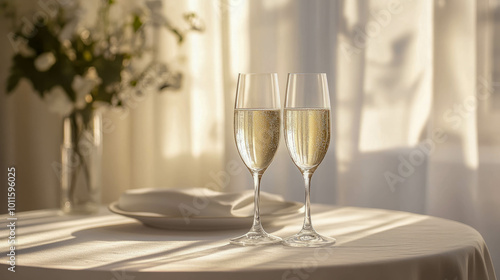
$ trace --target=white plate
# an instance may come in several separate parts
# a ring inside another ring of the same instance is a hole
[[[117,202],[113,202],[108,207],[111,212],[138,220],[145,225],[157,228],[181,230],[215,230],[230,229],[249,228],[253,221],[253,217],[189,217],[188,221],[184,217],[176,216],[168,216],[156,213],[140,212],[130,212],[120,209]],[[261,215],[261,220],[263,224],[269,224],[279,219],[304,212],[304,208],[302,203],[297,202],[283,201],[283,208],[271,214],[265,215]]]

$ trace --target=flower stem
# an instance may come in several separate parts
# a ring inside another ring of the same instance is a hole
[[[84,119],[79,127],[77,117],[77,112],[73,112],[70,116],[71,124],[71,128],[74,130],[72,142],[73,142],[72,149],[78,160],[77,163],[71,171],[71,183],[69,193],[69,198],[72,203],[75,204],[77,203],[75,195],[77,184],[77,180],[79,173],[81,167],[84,173],[84,183],[86,186],[87,191],[90,195],[91,190],[90,181],[90,175],[86,161],[82,153],[81,153],[79,145],[82,138],[84,136],[87,125]]]

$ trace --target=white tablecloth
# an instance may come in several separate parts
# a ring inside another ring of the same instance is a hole
[[[163,230],[146,227],[134,220],[113,214],[104,209],[96,216],[58,216],[56,210],[48,210],[19,213],[17,222],[16,273],[9,272],[6,257],[8,231],[6,225],[7,216],[1,216],[2,260],[0,268],[0,279],[61,279],[68,280],[89,279],[93,280],[204,279],[289,279],[384,280],[459,280],[463,279],[496,280],[488,250],[481,235],[471,227],[452,221],[409,213],[375,209],[313,205],[313,224],[320,233],[338,238],[334,247],[318,248],[291,248],[278,245],[259,247],[239,247],[228,244],[228,239],[243,234],[246,230],[196,232]],[[266,227],[269,232],[282,237],[293,234],[300,229],[303,216],[299,215]]]

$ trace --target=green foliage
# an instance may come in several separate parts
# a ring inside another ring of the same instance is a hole
[[[142,27],[143,23],[139,15],[134,15],[133,23],[132,24],[134,32],[136,32]]]
[[[124,103],[120,94],[123,90],[131,89],[144,90],[138,87],[144,86],[143,79],[158,62],[153,61],[145,68],[131,67],[131,60],[136,57],[140,57],[143,53],[152,50],[144,45],[147,33],[140,31],[144,28],[162,25],[174,35],[179,43],[183,42],[186,31],[198,29],[191,27],[184,31],[170,25],[167,20],[163,20],[161,25],[146,16],[153,12],[135,12],[130,16],[131,20],[125,22],[123,26],[113,26],[109,19],[110,5],[119,5],[113,0],[103,1],[98,13],[98,20],[93,27],[81,30],[72,30],[73,35],[68,38],[60,38],[63,30],[79,25],[73,23],[79,8],[64,9],[60,6],[57,14],[53,17],[48,17],[46,22],[39,22],[33,23],[25,22],[16,27],[13,37],[16,41],[17,46],[23,47],[24,51],[20,50],[12,58],[12,63],[6,85],[7,93],[13,92],[22,78],[29,80],[34,89],[42,98],[56,86],[60,86],[70,100],[75,104],[82,98],[81,93],[74,92],[81,90],[74,88],[75,77],[96,82],[84,97],[86,103],[85,108],[92,108],[92,103],[98,101],[113,105],[119,105]],[[48,67],[39,68],[41,55],[48,55],[55,61],[47,62]],[[184,17],[190,25],[195,15],[191,13],[189,17]],[[167,82],[161,80],[156,88],[164,88]],[[131,38],[126,31],[127,27],[132,30],[133,34]],[[177,72],[168,77],[182,77]],[[123,81],[124,74],[131,79]],[[178,85],[179,81],[174,81],[171,86]],[[127,19],[127,14],[122,16]],[[163,69],[169,69],[164,65]]]
[[[10,72],[10,74],[7,81],[7,93],[11,93],[17,86],[19,82],[25,75],[23,71],[23,67],[20,65],[24,63],[26,64],[22,56],[16,54],[13,58],[14,62],[11,67]]]

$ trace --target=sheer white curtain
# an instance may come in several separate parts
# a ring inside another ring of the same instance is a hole
[[[186,1],[163,1],[163,11],[174,23],[184,11],[194,11],[205,21],[205,33],[191,35],[179,50],[168,34],[159,34],[159,58],[175,62],[187,73],[181,92],[153,93],[137,100],[126,113],[111,111],[105,115],[112,125],[104,137],[104,202],[114,201],[125,189],[141,187],[210,187],[228,191],[251,188],[251,178],[240,159],[234,145],[232,124],[237,72],[278,72],[283,101],[287,72],[326,72],[329,80],[333,114],[333,137],[329,152],[313,178],[312,202],[395,209],[439,216],[467,223],[479,230],[485,238],[496,266],[500,271],[500,212],[498,208],[500,197],[500,139],[497,126],[500,120],[499,74],[494,74],[494,52],[498,53],[499,28],[495,26],[492,1],[341,0],[337,1],[261,0],[190,0]],[[50,164],[59,158],[60,120],[49,112],[24,83],[13,96],[0,95],[1,168],[14,164],[19,168],[19,208],[26,209],[57,207],[58,182]],[[263,178],[262,190],[282,194],[287,198],[301,201],[304,197],[301,176],[289,158],[283,140],[275,159]],[[10,47],[4,39],[2,46],[0,76],[6,77]],[[2,35],[8,32],[7,26],[0,25]]]
[[[140,97],[127,106],[126,110],[111,110],[106,116],[116,128],[105,134],[104,151],[104,193],[103,197],[106,202],[115,200],[122,191],[131,188],[156,187],[176,188],[195,187],[214,187],[211,179],[217,171],[223,170],[224,158],[224,100],[222,62],[220,18],[216,12],[215,2],[207,1],[161,1],[162,11],[174,25],[183,22],[183,13],[194,11],[202,19],[207,28],[203,33],[189,33],[182,45],[177,45],[174,37],[165,31],[159,33],[158,59],[171,62],[172,66],[181,70],[184,74],[182,89],[174,92],[150,93],[144,98]]]
[[[226,120],[230,121],[237,72],[279,72],[283,97],[287,72],[324,72],[328,74],[332,104],[334,137],[329,153],[313,178],[312,201],[317,202],[395,209],[439,216],[467,223],[479,230],[486,239],[498,270],[500,266],[500,212],[497,208],[500,202],[500,190],[496,187],[499,180],[500,158],[498,84],[492,69],[495,49],[495,14],[493,1],[413,1],[409,0],[333,1],[222,1],[225,58]],[[275,160],[263,178],[263,190],[283,194],[290,199],[301,200],[303,195],[301,177],[289,158],[283,141]],[[226,130],[226,160],[237,158],[230,125]],[[233,188],[250,187],[250,176],[245,172],[233,178]]]

